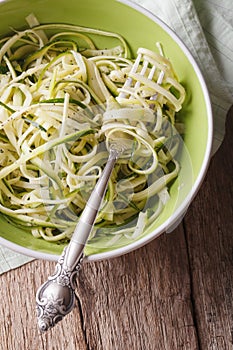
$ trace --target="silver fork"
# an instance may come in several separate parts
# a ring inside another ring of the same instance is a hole
[[[39,331],[46,331],[52,327],[73,309],[75,300],[75,291],[76,285],[75,280],[79,271],[84,256],[83,251],[89,236],[92,230],[104,196],[112,171],[117,160],[124,150],[124,147],[121,147],[113,142],[109,151],[109,156],[104,169],[87,203],[77,224],[71,239],[68,245],[64,250],[57,263],[55,273],[51,276],[48,279],[38,290],[36,294],[36,302]]]
[[[36,294],[36,303],[38,318],[38,325],[41,332],[46,331],[57,323],[73,309],[75,302],[75,298],[76,278],[84,257],[83,251],[93,227],[113,169],[117,160],[127,148],[123,142],[123,146],[114,142],[110,147],[108,161],[86,205],[79,220],[69,244],[64,250],[57,263],[54,274],[48,278],[46,282],[40,286]],[[139,53],[131,70],[131,73],[135,73],[140,69],[140,76],[145,76],[148,70],[149,62],[143,59],[142,55]],[[133,90],[137,89],[140,85],[139,81],[134,81],[129,77],[123,86],[123,90],[134,85]],[[152,80],[157,67],[153,66],[149,70],[149,74],[146,79]],[[124,92],[120,92],[119,98],[131,98]]]

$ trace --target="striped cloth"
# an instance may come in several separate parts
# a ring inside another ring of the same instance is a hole
[[[19,254],[7,248],[0,246],[0,274],[15,268],[24,264],[32,260],[34,259],[21,254]]]
[[[144,7],[151,12],[156,15],[166,23],[175,31],[191,52],[198,64],[204,76],[209,90],[213,108],[214,122],[214,132],[213,155],[219,147],[224,137],[226,114],[233,102],[233,17],[232,0],[223,0],[220,2],[216,0],[162,0],[130,0],[133,2]],[[10,270],[32,260],[32,259],[12,251],[4,247],[0,247],[0,274]]]

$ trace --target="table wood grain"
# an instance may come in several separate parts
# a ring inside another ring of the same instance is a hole
[[[83,265],[78,282],[76,307],[66,318],[50,331],[42,334],[38,331],[35,308],[35,294],[37,289],[54,270],[54,263],[45,261],[36,260],[0,276],[1,289],[0,344],[0,350],[154,350],[233,350],[233,142],[233,107],[228,114],[225,139],[220,149],[211,161],[209,169],[201,188],[179,226],[171,233],[165,233],[147,245],[124,256],[105,261],[87,263]]]

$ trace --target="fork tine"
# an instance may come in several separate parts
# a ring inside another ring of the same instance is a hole
[[[139,74],[143,76],[144,76],[148,67],[149,62],[145,60],[143,63],[142,69],[141,70]],[[140,83],[138,80],[135,84],[134,88],[136,89],[139,88],[141,83]]]
[[[136,59],[132,67],[130,72],[132,73],[136,73],[140,64],[141,59],[142,55],[141,53],[139,54],[138,54]],[[124,84],[123,88],[127,88],[130,87],[133,81],[133,79],[129,76],[126,80]],[[126,98],[127,94],[125,92],[121,91],[119,95],[119,98]]]

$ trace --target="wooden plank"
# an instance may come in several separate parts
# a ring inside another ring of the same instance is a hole
[[[81,302],[87,340],[90,349],[136,349],[158,350],[185,349],[198,349],[195,327],[192,315],[192,307],[190,299],[190,290],[189,269],[186,252],[186,244],[184,239],[182,227],[180,225],[173,234],[165,234],[144,247],[123,257],[97,263],[92,263],[85,266],[80,275],[78,290],[78,294]]]
[[[233,107],[228,115],[226,129],[226,136],[223,144],[220,149],[211,162],[207,176],[203,185],[191,207],[185,219],[188,248],[189,251],[193,294],[198,333],[201,349],[208,350],[227,350],[233,349],[233,146],[232,142],[233,128]]]
[[[188,350],[198,349],[195,328],[192,315],[192,307],[190,299],[189,270],[186,251],[186,246],[181,225],[173,234],[165,234],[141,249],[121,257],[106,261],[84,264],[79,280],[77,291],[81,309],[78,307],[53,329],[45,334],[39,334],[36,323],[35,306],[35,291],[53,270],[54,264],[50,262],[35,261],[1,276],[1,282],[3,286],[1,295],[2,315],[0,323],[1,334],[0,336],[2,349],[51,349],[58,350],[62,348],[70,350],[77,349],[101,349],[123,349],[151,349],[166,350],[182,348]]]
[[[65,349],[70,350],[78,349],[85,350],[87,349],[79,313],[79,309],[75,312],[75,317],[68,315],[66,319],[57,327],[45,334],[40,333],[37,326],[35,304],[35,292],[40,285],[53,270],[54,264],[40,261],[34,261],[14,270],[13,270],[1,276],[1,299],[0,303],[1,307],[0,330],[0,349],[3,350],[57,350]]]

